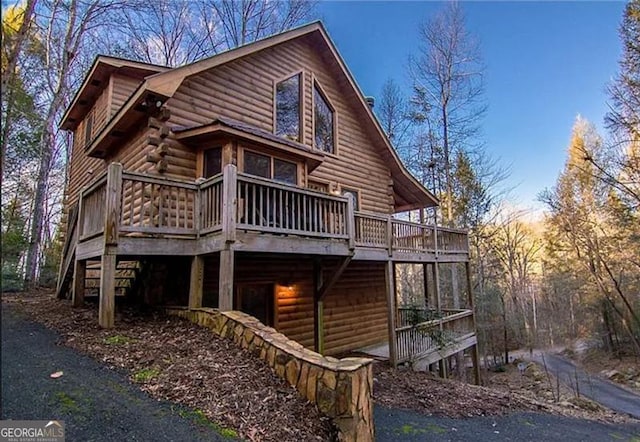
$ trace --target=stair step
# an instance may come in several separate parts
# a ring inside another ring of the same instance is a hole
[[[130,279],[116,279],[115,283],[115,287],[118,288],[131,288],[132,284]],[[98,279],[94,279],[86,280],[85,278],[85,288],[99,288],[100,286],[100,282],[99,277]]]

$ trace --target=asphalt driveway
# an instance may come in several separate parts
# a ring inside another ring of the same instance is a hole
[[[578,390],[582,396],[583,395],[615,411],[628,414],[636,419],[640,419],[640,395],[636,394],[600,377],[591,375],[587,373],[562,356],[546,353],[544,353],[544,360],[550,372],[561,380],[560,381],[574,390]],[[542,357],[537,355],[533,358],[541,365],[543,362]]]
[[[206,419],[196,411],[151,398],[130,382],[125,374],[105,367],[98,362],[71,349],[57,344],[58,335],[42,326],[27,319],[9,305],[3,303],[1,317],[2,321],[1,378],[1,401],[0,414],[2,419],[25,420],[65,420],[67,441],[228,441],[233,432],[223,430]],[[57,379],[50,378],[51,373],[63,371],[64,375]]]
[[[597,442],[614,441],[619,442],[623,441],[636,442],[640,441],[640,423],[617,425],[540,413],[518,413],[497,417],[476,417],[464,419],[456,419],[421,415],[413,412],[376,406],[374,412],[374,418],[376,426],[376,438],[377,442],[414,441],[451,441],[472,442],[483,441],[500,442],[505,441],[523,442],[527,441],[566,442],[592,441]]]

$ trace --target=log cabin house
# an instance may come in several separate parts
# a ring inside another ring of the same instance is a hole
[[[147,303],[245,311],[305,346],[330,356],[369,348],[381,352],[395,364],[419,360],[429,364],[441,361],[465,350],[477,361],[475,331],[469,286],[460,290],[453,284],[453,305],[445,305],[440,273],[447,264],[468,268],[468,245],[466,232],[405,221],[394,214],[437,205],[439,201],[405,169],[321,23],[313,23],[175,69],[99,55],[62,119],[61,127],[73,133],[73,146],[65,198],[66,234],[57,295],[70,297],[76,306],[92,295],[99,298],[99,323],[104,327],[113,327],[116,297],[135,296]],[[398,304],[395,268],[408,262],[424,276],[424,292],[417,310],[440,312],[419,324],[409,319],[407,306]],[[419,330],[426,325],[452,338],[445,348]]]

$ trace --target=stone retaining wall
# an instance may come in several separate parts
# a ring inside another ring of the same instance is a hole
[[[373,385],[372,360],[364,358],[348,358],[340,359],[325,357],[306,348],[273,329],[264,325],[256,319],[242,312],[234,311],[222,312],[216,309],[208,308],[191,309],[170,307],[166,311],[172,315],[182,317],[212,330],[220,336],[229,338],[242,347],[252,352],[268,363],[276,373],[280,377],[296,388],[301,395],[317,405],[320,411],[333,419],[339,431],[339,437],[341,441],[366,442],[374,440],[374,431],[372,411],[372,391]]]

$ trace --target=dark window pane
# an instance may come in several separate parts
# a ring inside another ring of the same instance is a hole
[[[320,150],[331,153],[334,152],[333,112],[325,99],[316,87],[314,87],[314,109],[315,139],[315,147]]]
[[[85,148],[89,146],[92,140],[92,133],[93,117],[93,113],[91,110],[87,116],[85,122],[85,137],[84,142]]]
[[[270,167],[270,157],[268,156],[262,155],[247,151],[245,151],[244,160],[244,171],[249,174],[258,176],[266,178],[271,178]]]
[[[300,113],[300,76],[299,74],[276,84],[276,135],[299,141]]]
[[[204,177],[207,178],[211,177],[217,174],[221,173],[221,150],[223,150],[220,147],[216,148],[209,149],[204,152]]]
[[[277,159],[274,159],[274,180],[279,181],[290,184],[297,184],[297,164],[286,161]]]

